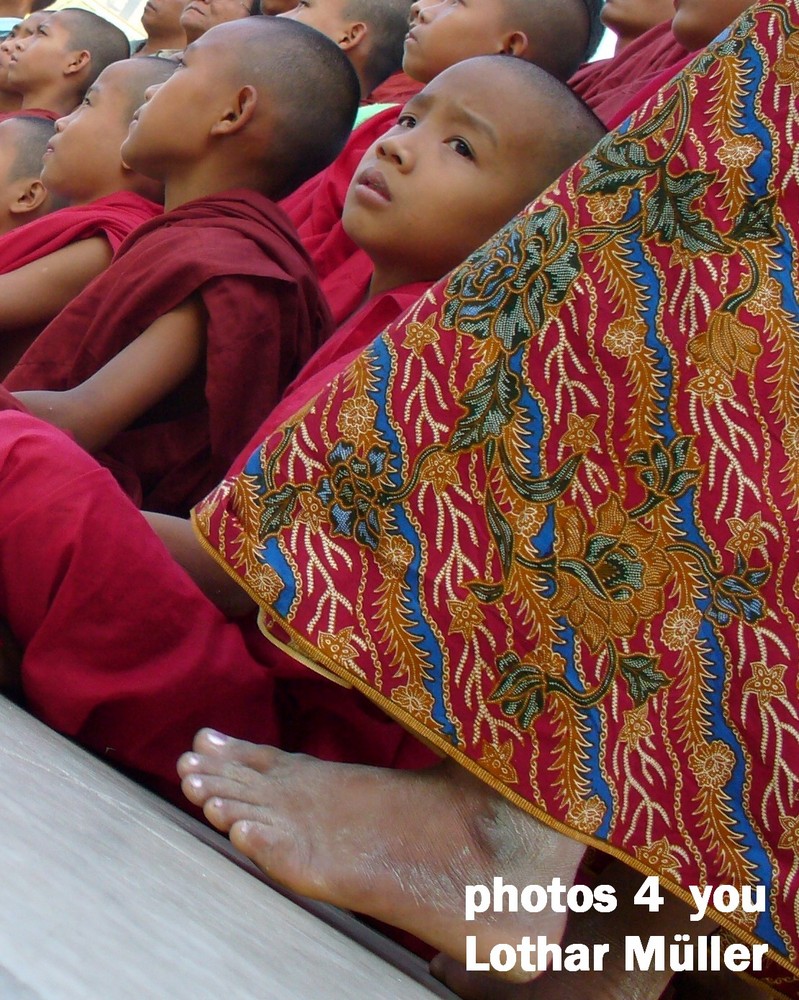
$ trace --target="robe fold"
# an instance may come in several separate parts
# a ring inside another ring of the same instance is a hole
[[[135,193],[122,191],[106,196],[84,205],[66,207],[34,220],[0,237],[0,274],[5,274],[63,248],[72,243],[98,235],[106,238],[115,253],[126,237],[141,224],[162,214],[163,207]]]
[[[48,325],[3,383],[10,390],[72,388],[89,378],[157,319],[193,295],[199,296],[207,313],[205,368],[110,442],[103,455],[135,500],[148,509],[183,515],[222,475],[304,362],[330,330],[330,317],[310,262],[283,212],[263,195],[240,189],[196,200],[147,222],[123,242],[111,266]]]
[[[399,767],[423,766],[433,761],[430,751],[355,692],[322,681],[275,647],[260,632],[253,618],[230,621],[213,606],[179,567],[109,473],[62,432],[27,413],[4,410],[0,418],[0,614],[24,649],[22,677],[28,707],[48,724],[75,739],[115,764],[136,771],[146,782],[186,806],[177,789],[176,761],[200,726],[212,726],[237,736],[335,760]],[[379,297],[341,332],[339,355],[333,335],[320,362],[335,369],[358,342],[367,343],[426,286],[411,286]],[[304,403],[313,387],[298,382],[290,412]]]
[[[610,853],[690,902],[691,890],[724,885],[766,896],[763,906],[710,905],[712,917],[742,942],[768,944],[768,983],[787,996],[799,996],[799,583],[799,406],[796,386],[799,334],[799,181],[791,137],[799,126],[799,0],[765,0],[746,11],[714,44],[430,293],[254,452],[239,475],[220,485],[192,512],[197,531],[261,606],[262,628],[309,664],[342,678],[521,808],[570,837]]]
[[[650,29],[623,49],[616,57],[584,64],[569,80],[568,84],[572,91],[584,100],[605,125],[612,126],[619,110],[629,105],[651,80],[661,77],[670,67],[676,73],[689,57],[689,52],[674,38],[668,21]]]

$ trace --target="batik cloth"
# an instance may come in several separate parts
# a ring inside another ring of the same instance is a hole
[[[753,6],[721,39],[387,331],[305,409],[267,439],[239,476],[224,483],[195,510],[195,523],[262,607],[263,628],[307,660],[337,674],[518,805],[557,829],[612,853],[687,898],[689,886],[765,886],[766,912],[715,914],[742,940],[768,942],[786,993],[797,974],[799,866],[799,583],[799,305],[797,301],[799,0]]]

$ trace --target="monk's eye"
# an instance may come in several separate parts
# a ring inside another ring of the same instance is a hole
[[[402,113],[397,120],[397,125],[408,130],[414,128],[417,123],[416,119],[411,113]]]
[[[461,138],[456,137],[449,140],[447,144],[459,155],[468,159],[474,159],[474,155],[473,151],[467,142]]]

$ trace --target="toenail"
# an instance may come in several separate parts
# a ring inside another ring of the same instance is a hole
[[[183,757],[183,762],[185,766],[194,767],[198,766],[200,763],[200,758],[198,754],[192,753],[186,753]]]
[[[186,780],[190,787],[197,789],[201,789],[203,785],[203,780],[201,776],[197,775],[190,775]]]
[[[229,742],[230,738],[224,734],[215,730],[206,730],[205,737],[210,744],[217,746],[222,746]]]

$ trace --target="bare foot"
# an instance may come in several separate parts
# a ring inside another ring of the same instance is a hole
[[[491,887],[496,876],[509,886],[549,885],[555,877],[571,887],[584,847],[533,819],[449,760],[424,771],[396,771],[327,762],[234,740],[204,729],[195,737],[194,752],[183,755],[178,764],[184,793],[218,829],[229,833],[232,843],[267,873],[296,892],[366,914],[410,932],[464,963],[467,935],[475,938],[474,959],[486,962],[494,944],[513,944],[534,933],[557,943],[563,932],[566,915],[548,908],[538,914],[486,912],[473,922],[465,920],[465,887],[477,883]],[[518,962],[507,978],[529,981],[537,973],[522,970]]]

